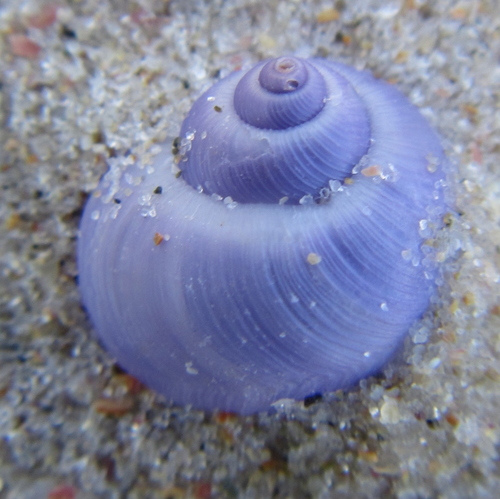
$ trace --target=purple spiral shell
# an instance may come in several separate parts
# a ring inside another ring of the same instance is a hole
[[[125,369],[175,403],[247,413],[264,410],[279,398],[300,398],[322,391],[346,388],[364,376],[377,372],[398,348],[412,323],[423,314],[435,289],[437,270],[432,239],[447,208],[445,198],[445,159],[438,138],[420,114],[394,87],[349,67],[324,60],[284,57],[259,63],[247,73],[237,71],[216,84],[196,101],[181,128],[178,164],[182,174],[172,174],[173,159],[168,144],[152,161],[127,165],[127,159],[114,162],[85,208],[78,245],[79,280],[83,301],[104,344]]]

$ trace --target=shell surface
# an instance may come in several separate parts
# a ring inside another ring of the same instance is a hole
[[[445,159],[438,138],[420,114],[394,87],[350,67],[325,60],[284,57],[260,63],[248,72],[237,71],[217,83],[196,101],[182,126],[177,158],[180,175],[172,172],[174,161],[168,144],[149,164],[115,161],[84,209],[78,245],[79,282],[84,304],[103,343],[125,369],[175,403],[247,413],[266,409],[280,398],[302,398],[315,393],[347,387],[363,377],[378,371],[400,345],[410,326],[426,311],[438,271],[431,241],[447,208],[445,200]]]

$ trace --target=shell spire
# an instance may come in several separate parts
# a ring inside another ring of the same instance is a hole
[[[208,194],[230,197],[238,203],[277,203],[284,199],[290,204],[299,204],[305,196],[320,201],[322,190],[328,187],[330,181],[342,181],[351,176],[354,167],[368,151],[370,140],[370,119],[362,101],[348,81],[340,74],[296,57],[282,57],[260,63],[246,73],[238,72],[215,85],[196,102],[183,124],[180,137],[190,143],[179,165],[186,182]]]
[[[234,108],[238,116],[246,123],[257,128],[275,130],[282,130],[302,124],[312,119],[320,113],[324,107],[328,96],[328,91],[324,78],[313,66],[301,59],[289,57],[282,57],[277,59],[273,59],[245,74],[236,86],[233,100]]]

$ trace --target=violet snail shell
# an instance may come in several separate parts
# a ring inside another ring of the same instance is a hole
[[[446,159],[437,136],[414,106],[397,89],[365,72],[326,60],[283,57],[259,63],[248,72],[238,71],[219,81],[196,101],[182,125],[176,158],[180,172],[172,174],[173,157],[168,143],[150,164],[115,161],[89,200],[83,214],[78,245],[79,282],[84,304],[102,342],[124,368],[172,402],[209,410],[217,409],[248,413],[265,410],[279,398],[303,398],[311,394],[348,387],[360,379],[378,371],[401,344],[410,327],[428,308],[439,270],[431,242],[446,210]]]

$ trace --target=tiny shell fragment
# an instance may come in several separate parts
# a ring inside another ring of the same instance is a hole
[[[157,232],[154,235],[153,240],[155,245],[157,246],[165,239],[163,235]]]
[[[307,262],[311,265],[316,265],[320,263],[322,259],[321,260],[321,256],[315,253],[309,253],[307,257]]]
[[[76,490],[73,486],[69,485],[59,485],[53,489],[49,492],[47,498],[50,499],[74,499],[76,496]]]
[[[212,490],[211,483],[203,481],[200,481],[195,484],[193,488],[193,495],[195,499],[208,499],[210,498],[212,494]]]
[[[338,20],[340,16],[340,13],[334,8],[327,8],[319,13],[316,17],[316,19],[318,23],[326,23]]]
[[[395,57],[394,62],[398,64],[407,62],[409,55],[410,54],[406,51],[402,50],[397,53]]]
[[[462,298],[463,303],[468,306],[471,306],[475,304],[475,298],[473,293],[469,291],[470,292],[466,292]]]
[[[21,34],[11,34],[8,39],[10,47],[12,54],[20,57],[24,57],[30,59],[35,59],[39,54],[41,50],[40,46],[25,35]]]
[[[37,11],[32,14],[28,15],[26,19],[26,24],[31,27],[39,29],[44,29],[52,25],[56,21],[57,17],[57,12],[58,6],[55,4],[48,4],[40,7]]]
[[[377,165],[371,165],[361,170],[361,174],[367,177],[372,177],[380,175],[381,171],[380,167]]]
[[[462,20],[466,18],[468,14],[468,10],[462,5],[459,5],[450,10],[450,17],[455,20]]]
[[[456,428],[459,424],[459,419],[452,413],[447,413],[445,416],[446,421],[453,427]]]
[[[117,398],[111,398],[103,397],[98,399],[94,402],[93,406],[96,412],[102,414],[109,416],[113,416],[118,417],[122,416],[129,412],[133,407],[134,403],[132,399],[127,397]]]
[[[376,452],[374,451],[358,451],[358,456],[361,460],[372,463],[377,463],[378,461],[378,456]]]

